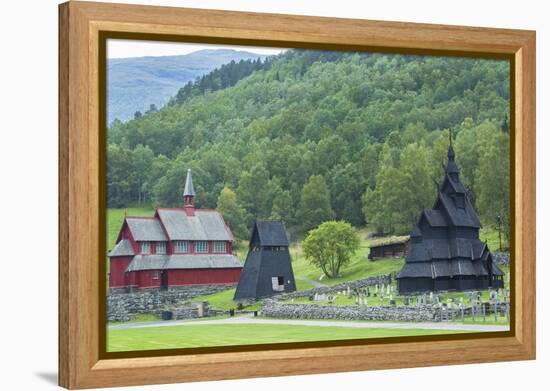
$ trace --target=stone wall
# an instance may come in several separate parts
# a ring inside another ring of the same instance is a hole
[[[316,294],[327,294],[344,291],[364,288],[365,287],[391,283],[392,279],[391,274],[374,276],[359,280],[341,283],[332,286],[313,288],[305,291],[286,293],[262,300],[262,316],[277,318],[304,319],[363,320],[404,321],[410,322],[441,321],[441,308],[437,305],[405,306],[337,306],[317,304],[294,304],[283,301],[289,299],[314,296]]]
[[[196,317],[192,315],[192,306],[189,306],[186,302],[196,297],[215,293],[236,287],[234,283],[225,285],[201,285],[172,288],[168,290],[160,290],[156,289],[144,290],[128,293],[120,291],[112,292],[107,296],[107,321],[130,321],[132,317],[138,314],[149,313],[160,315],[164,311],[182,312],[179,319],[184,319]]]
[[[335,306],[315,304],[293,304],[283,303],[274,299],[263,300],[261,315],[265,317],[295,319],[323,319],[346,320],[371,320],[390,321],[423,322],[437,322],[441,321],[441,309],[436,305],[425,305],[417,307],[399,306],[386,306],[380,307],[358,306]]]
[[[281,300],[293,298],[314,296],[316,294],[322,294],[335,293],[341,291],[346,291],[349,287],[351,290],[363,288],[369,286],[374,286],[377,284],[390,284],[392,280],[391,273],[387,275],[383,275],[373,276],[363,279],[347,282],[338,283],[332,286],[328,286],[313,288],[308,290],[286,293],[275,296],[276,299]]]

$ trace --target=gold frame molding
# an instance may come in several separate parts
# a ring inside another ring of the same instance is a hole
[[[535,32],[531,31],[268,14],[70,1],[59,6],[59,384],[69,389],[306,374],[531,359],[535,357]],[[384,52],[432,54],[510,59],[511,69],[512,184],[511,190],[513,228],[512,233],[512,330],[506,334],[485,333],[425,338],[392,338],[384,340],[356,340],[333,343],[259,345],[240,349],[224,348],[143,352],[139,354],[113,354],[104,352],[105,332],[99,327],[105,320],[105,303],[100,292],[105,292],[103,257],[105,246],[104,188],[105,170],[104,148],[105,118],[104,80],[105,40],[109,37],[268,46],[320,48],[340,50],[366,50]]]

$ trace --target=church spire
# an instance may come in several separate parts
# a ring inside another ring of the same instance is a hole
[[[450,129],[449,130],[449,142],[448,155],[448,159],[454,161],[455,154],[454,151],[452,143],[452,133]]]
[[[455,154],[454,149],[452,143],[452,134],[450,129],[449,132],[449,140],[448,157],[448,161],[446,169],[446,173],[451,174],[452,178],[456,180],[458,179],[458,175],[459,171],[458,167],[455,162]]]
[[[184,201],[184,207],[187,214],[193,216],[194,214],[194,200],[195,192],[192,179],[191,169],[188,169],[187,174],[185,186],[183,195]]]

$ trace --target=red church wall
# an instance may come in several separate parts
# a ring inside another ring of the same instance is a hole
[[[219,269],[200,269],[178,270],[168,270],[164,272],[168,274],[167,281],[169,286],[189,285],[198,284],[225,284],[238,283],[240,276],[241,268],[223,268]]]
[[[124,257],[110,257],[109,282],[109,287],[123,287],[127,285],[127,283],[125,280],[125,271],[132,259],[131,255]]]
[[[158,271],[158,279],[153,279],[154,271],[150,270],[145,271],[138,271],[129,273],[129,285],[140,288],[155,288],[160,286],[161,276],[161,271]]]

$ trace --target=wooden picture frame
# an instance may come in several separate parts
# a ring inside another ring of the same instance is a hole
[[[81,2],[71,2],[59,5],[59,328],[59,384],[70,389],[303,374],[534,359],[535,349],[535,32],[516,30],[252,13]],[[106,319],[100,298],[105,289],[104,278],[100,278],[100,260],[106,244],[101,237],[106,222],[100,211],[104,210],[104,144],[100,119],[104,115],[105,103],[100,97],[99,81],[102,74],[100,49],[106,33],[111,36],[263,46],[303,47],[498,58],[511,60],[511,124],[512,144],[511,164],[514,174],[511,182],[513,227],[512,234],[512,314],[511,331],[502,337],[485,334],[457,337],[393,339],[382,341],[334,343],[288,347],[280,346],[242,350],[195,351],[191,354],[164,355],[106,356],[100,347],[105,342],[99,326]]]

